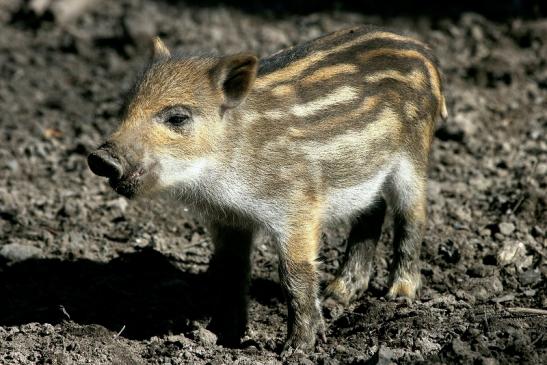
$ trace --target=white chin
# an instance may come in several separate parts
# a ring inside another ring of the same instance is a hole
[[[198,182],[204,174],[209,164],[208,159],[200,159],[188,161],[180,160],[171,156],[158,158],[160,166],[158,184],[165,189],[180,187],[188,187]]]

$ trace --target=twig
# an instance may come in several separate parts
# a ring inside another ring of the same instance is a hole
[[[515,205],[511,210],[511,212],[512,214],[516,212],[520,207],[522,203],[523,203],[526,198],[526,194],[527,195],[524,191],[522,194],[521,192],[521,196],[520,198]]]
[[[123,327],[121,329],[114,337],[115,338],[119,337],[125,329],[126,327],[124,324]]]
[[[70,320],[71,318],[70,316],[63,305],[59,305],[59,308],[64,315]]]
[[[511,313],[533,314],[536,315],[547,315],[547,310],[541,309],[532,308],[518,307],[511,307],[505,309]]]

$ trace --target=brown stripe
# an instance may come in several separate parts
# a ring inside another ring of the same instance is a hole
[[[294,138],[307,138],[313,135],[320,135],[329,130],[333,130],[336,126],[348,121],[353,122],[360,117],[366,115],[374,110],[379,108],[379,105],[382,100],[381,95],[374,95],[365,98],[357,107],[350,112],[343,115],[334,116],[319,123],[314,124],[312,129],[308,126],[303,128],[293,127],[289,128],[289,135]]]
[[[364,76],[364,81],[373,83],[382,81],[388,79],[396,80],[397,81],[408,84],[413,87],[423,88],[425,84],[425,75],[421,72],[416,69],[411,72],[407,73],[403,73],[399,71],[395,70],[387,70]]]
[[[377,49],[362,53],[359,57],[361,61],[365,62],[373,58],[378,57],[388,56],[392,57],[409,58],[417,59],[423,62],[427,69],[429,74],[429,79],[433,93],[437,99],[439,106],[442,102],[441,87],[439,75],[436,68],[431,61],[421,53],[415,50],[404,50],[389,48],[384,48],[380,49]]]
[[[264,76],[258,78],[255,82],[255,86],[258,88],[262,88],[267,87],[274,83],[279,82],[287,81],[294,78],[299,76],[301,72],[307,69],[312,65],[317,62],[323,60],[325,56],[329,54],[329,53],[325,51],[323,52],[318,52],[305,58],[299,60],[289,64],[286,67],[268,74]]]
[[[323,51],[318,51],[304,58],[289,64],[286,67],[260,77],[256,81],[255,86],[258,88],[262,88],[267,87],[274,83],[288,81],[297,77],[305,70],[314,64],[322,60],[328,56],[342,51],[369,40],[376,39],[381,39],[401,41],[412,43],[423,47],[429,49],[426,45],[419,41],[411,38],[387,32],[380,31],[366,34],[334,47]]]
[[[331,78],[340,74],[352,74],[358,72],[359,70],[357,66],[352,64],[336,64],[338,65],[329,66],[321,68],[315,71],[310,75],[302,79],[302,83],[307,84],[312,84],[316,82],[323,81]]]

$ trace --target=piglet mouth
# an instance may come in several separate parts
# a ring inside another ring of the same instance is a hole
[[[137,193],[142,183],[142,179],[146,174],[146,170],[142,167],[138,167],[129,171],[120,178],[110,178],[109,181],[110,186],[119,194],[124,196],[128,198],[133,198]]]
[[[145,169],[142,167],[140,167],[131,172],[127,178],[129,180],[133,180],[140,179],[145,173]]]

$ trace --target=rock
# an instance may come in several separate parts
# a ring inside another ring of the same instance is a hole
[[[464,290],[460,289],[458,289],[455,294],[456,296],[456,298],[460,299],[471,305],[475,304],[476,300],[474,296],[470,293]]]
[[[416,340],[415,343],[422,353],[426,355],[429,354],[438,353],[438,352],[442,347],[440,344],[434,341],[430,338],[424,334]]]
[[[8,169],[14,172],[17,172],[19,169],[19,163],[14,159],[12,160],[6,161],[6,163],[5,164]]]
[[[325,317],[329,319],[338,319],[344,312],[344,306],[339,303],[335,300],[331,298],[327,298],[323,301],[324,311]]]
[[[547,163],[539,163],[536,168],[536,172],[538,176],[543,176],[547,175]]]
[[[297,364],[298,363],[300,365],[314,365],[314,362],[310,359],[304,356],[299,357]]]
[[[526,249],[523,243],[518,241],[511,241],[503,243],[504,244],[498,253],[497,256],[498,263],[503,266],[514,262],[520,258],[524,257],[525,253],[526,253]]]
[[[506,237],[505,236],[498,232],[496,233],[494,233],[493,237],[498,241],[504,241],[502,240]]]
[[[117,198],[110,201],[106,204],[115,214],[119,215],[123,215],[128,207],[128,202],[126,198],[120,197],[121,198]]]
[[[465,223],[471,222],[472,220],[471,214],[469,210],[469,209],[466,208],[462,206],[460,206],[455,209],[454,214],[460,223],[458,224],[465,226]]]
[[[472,352],[472,351],[468,343],[463,342],[460,338],[454,338],[451,343],[452,348],[453,352],[461,356],[465,356]]]
[[[530,270],[522,271],[519,275],[519,281],[522,285],[526,286],[533,285],[541,280],[541,274],[539,270],[537,269],[528,269]]]
[[[475,134],[477,130],[476,116],[472,113],[458,113],[454,116],[453,121],[456,126],[463,134],[466,137],[468,137]]]
[[[52,0],[31,0],[28,6],[35,14],[39,16],[43,15],[50,5],[51,1]]]
[[[515,295],[513,294],[507,294],[505,295],[491,299],[493,303],[500,303],[509,301],[513,301],[515,299]]]
[[[17,243],[11,243],[1,247],[0,251],[0,255],[9,261],[14,262],[23,261],[31,258],[38,257],[42,255],[42,250],[36,247],[28,245]]]
[[[478,176],[470,179],[469,182],[471,186],[475,188],[479,191],[487,191],[492,186],[492,182],[491,179],[486,178],[482,175]]]
[[[54,15],[55,19],[58,23],[64,24],[74,20],[79,17],[93,6],[98,4],[101,0],[58,0],[52,2],[51,7],[51,11]]]
[[[45,15],[49,10],[57,22],[63,24],[67,23],[76,19],[91,8],[94,5],[98,4],[101,0],[54,0],[56,1],[48,0],[31,0],[28,6],[33,13],[40,17]]]
[[[498,224],[499,232],[506,236],[507,236],[513,233],[515,229],[515,228],[514,224],[505,222]]]
[[[62,217],[69,218],[82,218],[85,211],[82,201],[77,199],[70,199],[65,202],[60,210],[59,209],[58,215]]]
[[[377,363],[379,365],[388,365],[395,364],[395,362],[391,360],[396,357],[394,351],[384,346],[381,346],[378,351],[379,359]]]
[[[532,235],[537,238],[538,237],[543,237],[545,234],[544,230],[540,227],[536,225],[532,229]]]
[[[217,336],[212,332],[203,327],[199,327],[198,329],[192,332],[194,340],[200,343],[205,346],[211,346],[216,345],[217,340]]]
[[[516,264],[517,269],[520,271],[530,268],[533,264],[534,260],[534,256],[532,255],[525,255],[523,259],[518,261]]]
[[[503,291],[503,285],[499,277],[495,276],[480,278],[471,278],[469,281],[471,285],[471,293],[476,299],[480,301],[484,301],[489,299]]]
[[[176,335],[170,335],[166,336],[166,341],[183,345],[187,342],[187,340],[183,334],[180,334]]]
[[[390,365],[395,364],[392,360],[395,356],[396,358],[394,351],[384,346],[380,346],[378,350],[370,360],[366,362],[367,364],[382,365]]]

